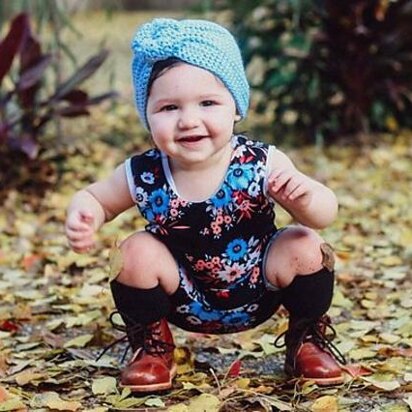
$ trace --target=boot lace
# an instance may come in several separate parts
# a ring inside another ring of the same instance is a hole
[[[122,342],[129,340],[129,342],[125,349],[121,359],[122,363],[125,359],[127,354],[132,347],[132,342],[135,343],[138,348],[142,348],[145,352],[151,355],[158,356],[171,352],[174,348],[174,344],[171,344],[159,339],[160,335],[160,321],[154,323],[149,325],[140,324],[135,322],[124,314],[122,314],[118,311],[113,311],[109,317],[109,321],[114,329],[125,333],[123,336],[115,340],[105,347],[95,360],[97,361],[107,352],[112,348]],[[121,315],[123,319],[125,319],[129,326],[117,323],[115,319],[116,315]]]
[[[316,321],[309,322],[305,318],[297,322],[296,327],[297,330],[301,331],[300,335],[296,341],[295,351],[297,351],[301,343],[307,342],[311,342],[320,348],[329,352],[337,361],[343,365],[347,364],[346,358],[344,356],[333,342],[336,336],[336,331],[331,324],[328,317],[324,316]],[[282,348],[286,346],[286,341],[288,333],[288,329],[276,337],[273,345],[277,348]],[[326,332],[328,328],[329,333]]]

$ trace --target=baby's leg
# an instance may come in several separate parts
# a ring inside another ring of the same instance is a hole
[[[302,226],[291,226],[280,233],[269,247],[266,262],[266,278],[270,285],[281,289],[282,296],[281,301],[290,314],[289,327],[285,337],[285,341],[287,349],[285,367],[286,372],[290,375],[314,380],[319,384],[330,384],[341,383],[343,379],[341,369],[334,359],[335,352],[333,346],[325,336],[326,326],[330,321],[328,317],[324,316],[330,306],[332,300],[334,279],[334,257],[332,249],[320,236],[310,229]]]
[[[135,392],[149,392],[169,389],[172,385],[172,380],[177,371],[173,359],[174,342],[166,319],[171,309],[169,295],[175,292],[179,284],[178,266],[167,247],[150,234],[145,232],[140,232],[132,235],[123,242],[120,248],[122,255],[122,267],[116,279],[111,282],[111,288],[116,307],[126,326],[126,330],[129,342],[134,351],[134,355],[128,365],[121,373],[121,385]]]
[[[303,276],[315,273],[320,270],[327,264],[329,270],[333,270],[333,253],[331,252],[329,257],[325,256],[331,248],[325,242],[315,231],[303,226],[290,226],[282,231],[276,238],[269,248],[266,260],[266,277],[270,284],[278,288],[284,288],[290,285],[297,275]]]
[[[122,243],[120,247],[122,255],[122,268],[116,280],[121,283],[130,286],[143,289],[148,289],[160,285],[165,292],[169,295],[173,294],[177,289],[179,285],[179,276],[177,263],[167,247],[152,235],[146,232],[137,232],[129,237]]]

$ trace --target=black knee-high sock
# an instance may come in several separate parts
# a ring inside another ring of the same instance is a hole
[[[114,279],[110,285],[116,307],[126,324],[150,324],[156,322],[165,317],[169,314],[171,305],[167,294],[160,285],[149,289],[140,289],[123,284]]]
[[[289,286],[282,290],[282,303],[289,312],[290,316],[294,318],[298,318],[317,319],[327,312],[331,304],[333,294],[334,278],[334,272],[324,268],[317,272],[307,275],[297,275]]]

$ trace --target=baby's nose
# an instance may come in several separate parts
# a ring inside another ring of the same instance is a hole
[[[188,110],[183,110],[181,111],[178,123],[178,127],[181,129],[189,129],[197,127],[199,123],[199,117],[197,112],[196,114],[196,110],[190,109],[186,109]]]

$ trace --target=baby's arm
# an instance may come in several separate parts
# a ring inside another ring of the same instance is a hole
[[[74,195],[68,208],[65,226],[66,235],[70,246],[75,252],[81,253],[86,252],[95,245],[94,234],[104,223],[111,220],[124,211],[128,209],[134,204],[128,188],[125,169],[124,165],[120,165],[107,179],[94,183],[79,191]]]
[[[268,181],[268,194],[285,209],[300,223],[309,227],[320,229],[326,227],[336,218],[338,207],[337,199],[333,191],[296,169],[289,157],[277,149],[273,149],[269,166],[270,170]]]

